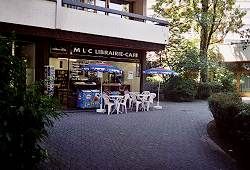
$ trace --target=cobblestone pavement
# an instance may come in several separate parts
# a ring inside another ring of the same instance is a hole
[[[177,170],[181,169],[194,170],[225,170],[236,169],[234,160],[230,158],[216,145],[208,138],[206,128],[208,122],[212,120],[212,116],[208,109],[208,105],[206,101],[197,101],[188,103],[162,103],[164,109],[159,111],[139,112],[130,112],[126,114],[113,115],[99,114],[91,112],[73,112],[64,117],[59,121],[56,122],[54,128],[51,129],[49,137],[44,143],[52,159],[42,165],[43,169],[98,169],[102,170],[111,169],[143,169],[147,170],[170,169]]]

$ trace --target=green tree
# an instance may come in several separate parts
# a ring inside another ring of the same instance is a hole
[[[185,40],[183,33],[187,32],[191,28],[193,20],[193,18],[188,14],[192,11],[190,7],[185,5],[186,4],[179,4],[175,2],[168,3],[168,1],[160,1],[158,0],[156,4],[153,7],[156,12],[156,13],[165,18],[169,21],[170,25],[169,26],[169,32],[170,36],[169,38],[169,42],[166,46],[166,50],[159,52],[160,58],[160,63],[164,65],[165,64],[173,69],[175,69],[174,64],[175,64],[176,56],[180,56],[185,47],[185,46],[182,45]]]
[[[211,44],[217,43],[222,41],[228,32],[238,32],[239,28],[243,27],[242,18],[246,13],[235,6],[235,0],[191,0],[193,1],[187,0],[180,1],[168,0],[156,0],[156,4],[153,9],[160,15],[166,18],[170,23],[170,36],[173,40],[172,41],[170,37],[170,46],[173,47],[173,43],[177,43],[176,45],[179,45],[175,40],[179,41],[178,36],[181,36],[191,28],[194,28],[199,36],[199,44],[200,48],[199,55],[200,61],[202,65],[200,72],[201,78],[201,82],[206,82],[208,79],[208,51]],[[183,34],[181,35],[175,35],[176,33]],[[169,51],[167,55],[172,55]],[[171,48],[168,50],[172,50]]]

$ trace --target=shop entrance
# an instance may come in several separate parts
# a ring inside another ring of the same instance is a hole
[[[103,88],[104,92],[109,93],[120,94],[124,94],[124,91],[140,91],[140,64],[138,63],[127,62],[107,61],[96,60],[82,59],[74,57],[74,59],[65,57],[60,58],[52,57],[49,60],[49,66],[55,68],[54,94],[60,101],[63,106],[69,108],[73,108],[90,109],[99,107],[100,86],[100,78],[98,78],[97,72],[83,71],[82,67],[87,64],[91,64],[102,63],[113,65],[123,70],[123,74],[107,73],[103,73]]]

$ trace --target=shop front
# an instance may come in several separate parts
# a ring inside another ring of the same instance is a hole
[[[54,80],[50,86],[53,87],[53,95],[57,97],[63,105],[68,108],[80,108],[85,109],[98,108],[99,106],[100,98],[101,80],[103,83],[102,88],[105,93],[114,94],[124,94],[124,91],[140,91],[141,83],[141,65],[144,57],[140,50],[136,50],[121,48],[109,47],[80,44],[62,44],[56,43],[50,45],[49,63],[48,67],[54,70]],[[100,78],[99,72],[87,71],[82,68],[89,64],[105,64],[114,66],[122,70],[122,73],[114,73],[104,72]]]

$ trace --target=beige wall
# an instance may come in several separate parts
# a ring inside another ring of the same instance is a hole
[[[250,60],[250,46],[246,46],[248,47],[244,50],[243,49],[243,45],[241,44],[231,45],[225,44],[221,44],[223,45],[218,45],[218,49],[220,53],[221,53],[223,57],[225,62],[240,62],[244,61],[249,62]]]
[[[54,67],[56,71],[57,70],[68,70],[68,60],[66,59],[50,58],[49,59],[49,65]],[[61,69],[60,66],[60,61],[63,61],[63,66]]]
[[[57,15],[60,16],[57,27],[59,29],[75,32],[80,32],[111,37],[121,38],[125,39],[136,40],[145,42],[149,42],[161,44],[166,44],[168,40],[168,28],[164,26],[155,25],[143,22],[136,21],[123,18],[113,17],[115,16],[109,16],[97,13],[93,13],[69,8],[61,8],[61,14]],[[137,6],[138,10],[143,7],[138,7]]]
[[[24,25],[34,26],[46,28],[50,28],[54,29],[55,28],[56,8],[56,2],[49,1],[43,0],[0,0],[0,21],[2,22],[19,24]]]

